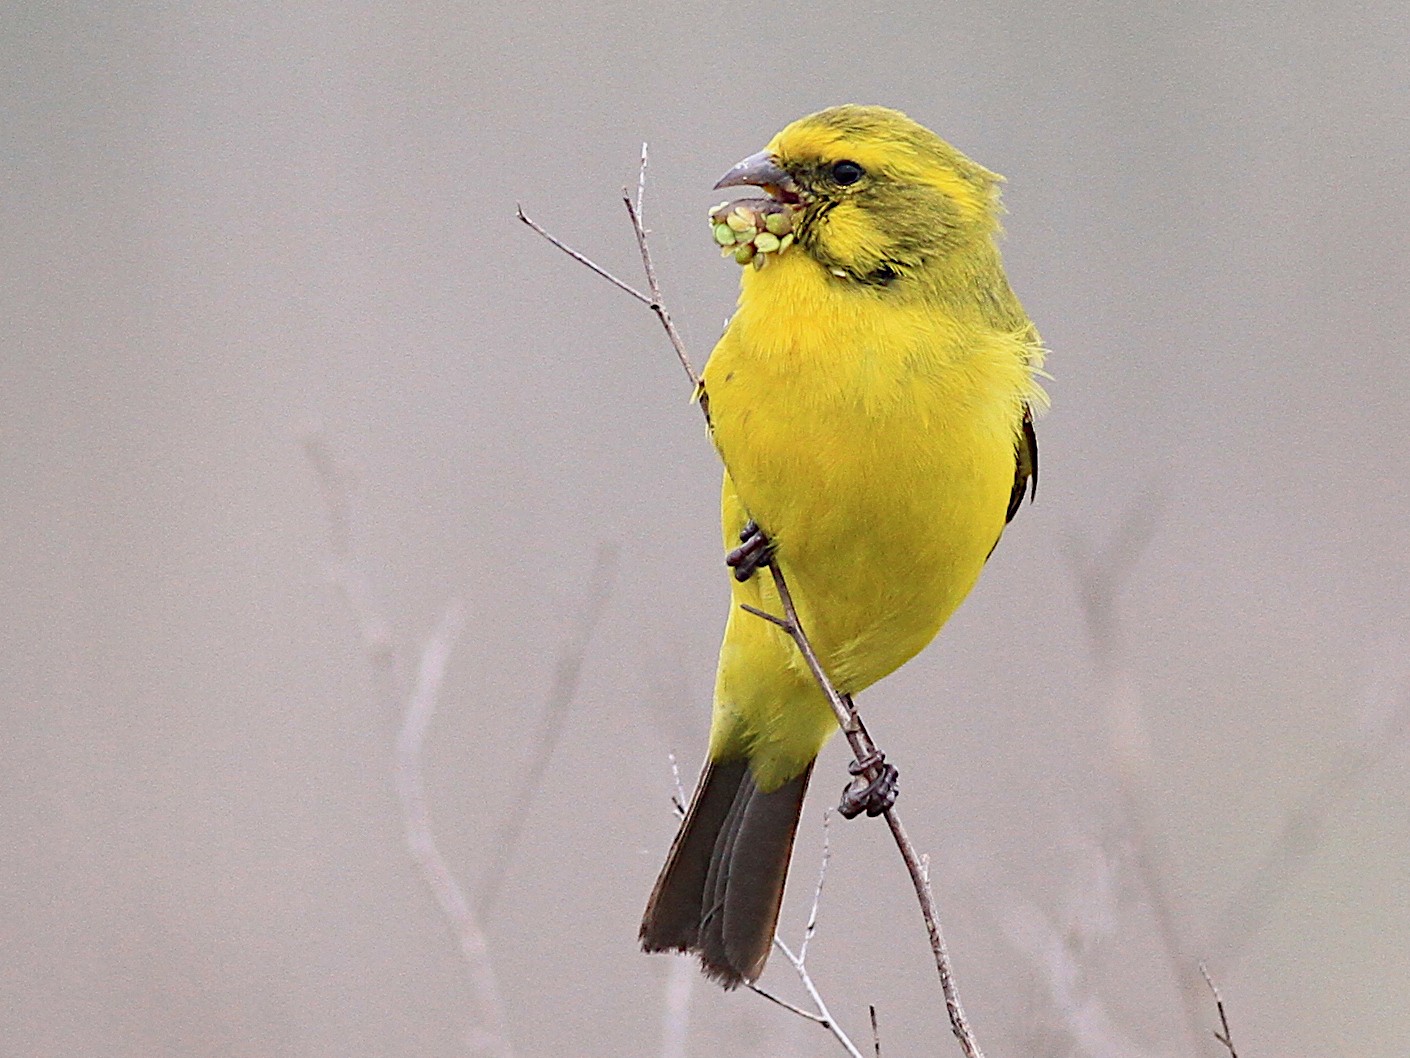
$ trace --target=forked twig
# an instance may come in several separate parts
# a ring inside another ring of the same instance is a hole
[[[411,854],[454,933],[465,962],[469,968],[486,1024],[479,1037],[490,1051],[512,1057],[506,1009],[479,916],[440,853],[433,833],[421,771],[421,750],[434,712],[449,657],[464,623],[464,605],[453,599],[436,629],[426,643],[397,741],[396,788],[402,807],[405,838]]]
[[[819,909],[830,859],[829,823],[830,811],[825,811],[823,821],[823,845],[818,877],[808,918],[802,940],[796,953],[777,935],[774,939],[774,945],[788,961],[814,1005],[814,1013],[799,1007],[752,983],[747,986],[754,992],[796,1014],[820,1025],[829,1031],[852,1058],[864,1058],[859,1050],[838,1024],[812,979],[806,965],[807,948],[817,929]]]
[[[395,786],[401,809],[404,838],[422,877],[451,928],[467,969],[484,1024],[468,1034],[473,1048],[503,1058],[514,1058],[504,1000],[479,917],[438,850],[426,802],[420,767],[421,748],[438,700],[447,664],[464,620],[464,604],[452,599],[433,634],[426,640],[409,694],[403,664],[390,628],[375,600],[368,578],[351,555],[352,502],[346,482],[320,434],[314,433],[304,438],[304,449],[317,478],[331,524],[329,575],[347,602],[383,696],[401,717],[395,756]]]
[[[692,382],[704,410],[705,406],[702,380],[691,363],[684,344],[664,303],[649,247],[648,234],[643,225],[640,204],[644,194],[648,156],[647,144],[643,143],[638,179],[638,196],[635,202],[625,186],[622,191],[622,199],[630,219],[641,257],[650,292],[649,296],[630,285],[550,233],[526,215],[521,205],[516,205],[516,212],[520,221],[571,257],[634,298],[646,305],[658,318],[683,368]]]
[[[983,1053],[964,1013],[954,978],[926,868],[893,808],[883,813],[909,873],[924,918],[952,1030],[967,1058],[983,1058]],[[707,395],[663,302],[640,210],[625,187],[622,197],[632,225],[651,293],[648,297],[545,230],[517,207],[518,219],[568,255],[646,305],[657,317],[695,389],[695,395],[708,419]],[[779,626],[788,634],[808,663],[810,671],[827,698],[858,761],[877,759],[875,746],[850,698],[839,694],[822,667],[800,623],[778,561],[769,566],[785,612],[783,618],[746,606],[746,610]],[[644,187],[648,152],[644,144],[638,179],[639,194]]]

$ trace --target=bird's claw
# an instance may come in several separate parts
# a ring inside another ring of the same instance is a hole
[[[724,563],[732,569],[735,579],[741,583],[747,581],[760,568],[770,566],[775,552],[772,543],[755,521],[749,520],[739,534],[740,546],[727,553]]]
[[[849,773],[856,778],[844,788],[838,811],[845,819],[852,819],[864,811],[870,817],[882,815],[894,805],[898,796],[899,773],[897,768],[885,761],[884,754],[875,751],[864,758],[853,762],[848,767]],[[870,780],[862,782],[868,772],[874,774]]]

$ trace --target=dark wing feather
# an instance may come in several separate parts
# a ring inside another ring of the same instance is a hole
[[[1026,403],[1024,407],[1020,435],[1016,440],[1016,463],[1014,480],[1007,510],[1006,522],[1012,521],[1026,494],[1031,498],[1035,496],[1038,476],[1038,450],[1031,409]]]

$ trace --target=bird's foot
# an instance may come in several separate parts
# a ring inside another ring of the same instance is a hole
[[[755,521],[749,520],[741,531],[739,537],[741,544],[726,555],[725,564],[732,569],[735,579],[740,582],[746,582],[760,568],[769,566],[773,560],[774,550],[772,543]]]
[[[883,814],[893,806],[898,796],[899,771],[896,767],[885,762],[884,753],[874,751],[865,757],[850,764],[848,770],[856,778],[844,788],[838,811],[844,818],[851,819],[865,811],[868,816],[873,817]],[[869,772],[873,773],[873,778],[864,782],[864,776]]]

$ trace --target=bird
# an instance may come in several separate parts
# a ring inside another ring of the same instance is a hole
[[[733,592],[718,663],[706,763],[645,910],[639,937],[644,950],[694,952],[706,975],[728,989],[759,979],[772,946],[800,813],[816,757],[839,724],[787,631],[743,609],[782,613],[778,590],[762,569],[772,563],[785,573],[801,624],[836,690],[852,696],[897,669],[924,648],[965,598],[1023,499],[1037,492],[1037,444],[1032,419],[1048,400],[1039,383],[1045,347],[1006,278],[998,246],[1001,178],[898,110],[849,103],[799,118],[726,173],[715,188],[758,188],[766,198],[744,200],[734,214],[752,220],[782,215],[767,231],[788,230],[784,240],[760,237],[735,255],[744,267],[736,308],[701,374],[710,433],[723,464],[722,529]],[[851,810],[883,811],[896,796],[893,771]]]

